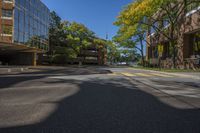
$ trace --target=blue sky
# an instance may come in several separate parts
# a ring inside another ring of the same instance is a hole
[[[108,33],[110,39],[115,35],[117,31],[117,27],[113,25],[113,23],[116,19],[116,17],[123,8],[126,5],[132,1],[133,0],[40,0],[42,1],[48,6],[50,10],[52,10],[56,11],[61,18],[65,20],[74,21],[84,24],[93,31],[97,34],[97,36],[104,38],[106,37],[106,33]]]

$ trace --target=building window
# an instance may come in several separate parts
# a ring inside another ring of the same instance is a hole
[[[2,33],[8,35],[12,35],[12,28],[14,27],[7,25],[2,25]]]
[[[193,50],[193,54],[196,55],[200,55],[200,33],[196,33],[194,36],[194,40],[193,43],[194,41]]]
[[[13,10],[2,9],[2,17],[8,18],[12,18],[13,14]]]
[[[27,45],[31,47],[34,47],[42,49],[48,49],[48,46],[46,46],[45,48],[46,43],[48,45],[48,41],[44,41],[49,39],[48,38],[49,20],[49,11],[43,3],[42,4],[40,0],[15,0],[14,17],[15,18],[14,25],[14,41],[17,43],[21,43]]]
[[[8,3],[12,3],[14,1],[12,0],[3,0],[3,2]]]

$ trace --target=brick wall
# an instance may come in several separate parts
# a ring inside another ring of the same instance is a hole
[[[184,59],[189,57],[191,55],[192,35],[192,33],[199,31],[200,31],[200,12],[199,10],[190,14],[189,13],[187,14],[183,12],[182,17],[181,15],[179,26],[181,26],[177,29],[180,29],[179,34],[178,33],[174,33],[176,36],[178,45],[177,58],[176,63],[179,68],[183,68],[184,66]],[[154,45],[156,44],[157,46],[160,42],[162,44],[166,43],[167,39],[164,37],[160,36],[159,39],[160,37],[159,42],[156,38],[156,34],[152,36],[151,35],[152,44]],[[147,47],[147,60],[153,57],[151,55],[151,51],[150,47]],[[148,39],[146,40],[150,42],[150,39]],[[170,30],[170,27],[167,29]]]
[[[14,8],[13,4],[9,3],[3,3],[2,0],[0,2],[0,42],[11,43],[12,43],[12,36],[2,36],[2,25],[6,25],[13,26],[13,19],[11,20],[2,19],[1,16],[2,18],[2,9],[13,9]]]

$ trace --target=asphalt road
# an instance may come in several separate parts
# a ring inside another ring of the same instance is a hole
[[[47,68],[40,68],[36,72],[5,75],[0,75],[0,133],[200,133],[200,80],[178,76],[174,76],[166,74],[162,74],[126,68],[101,68],[89,67],[83,68],[67,67],[65,68],[61,67],[57,68],[53,67]]]

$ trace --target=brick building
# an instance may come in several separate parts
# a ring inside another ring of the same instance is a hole
[[[39,0],[0,0],[0,61],[5,64],[16,65],[36,65],[39,58],[41,54],[46,52],[49,48],[48,39],[50,10]]]
[[[190,5],[187,9],[188,10],[183,10],[182,14],[183,14],[179,25],[180,27],[179,31],[174,33],[176,37],[177,46],[176,57],[176,66],[179,68],[192,68],[199,67],[200,59],[200,1],[199,3],[195,3]],[[165,68],[172,68],[173,66],[173,61],[171,53],[172,50],[170,46],[169,40],[159,34],[159,38],[157,38],[158,34],[154,32],[150,32],[147,36],[147,41],[152,45],[147,45],[146,50],[147,59],[151,65],[158,65],[159,60],[158,59],[159,54],[158,49],[158,44],[163,45],[163,52],[161,56],[161,66]],[[165,25],[164,21],[161,28],[163,31],[167,31],[164,29],[170,30],[170,25],[166,23]]]

